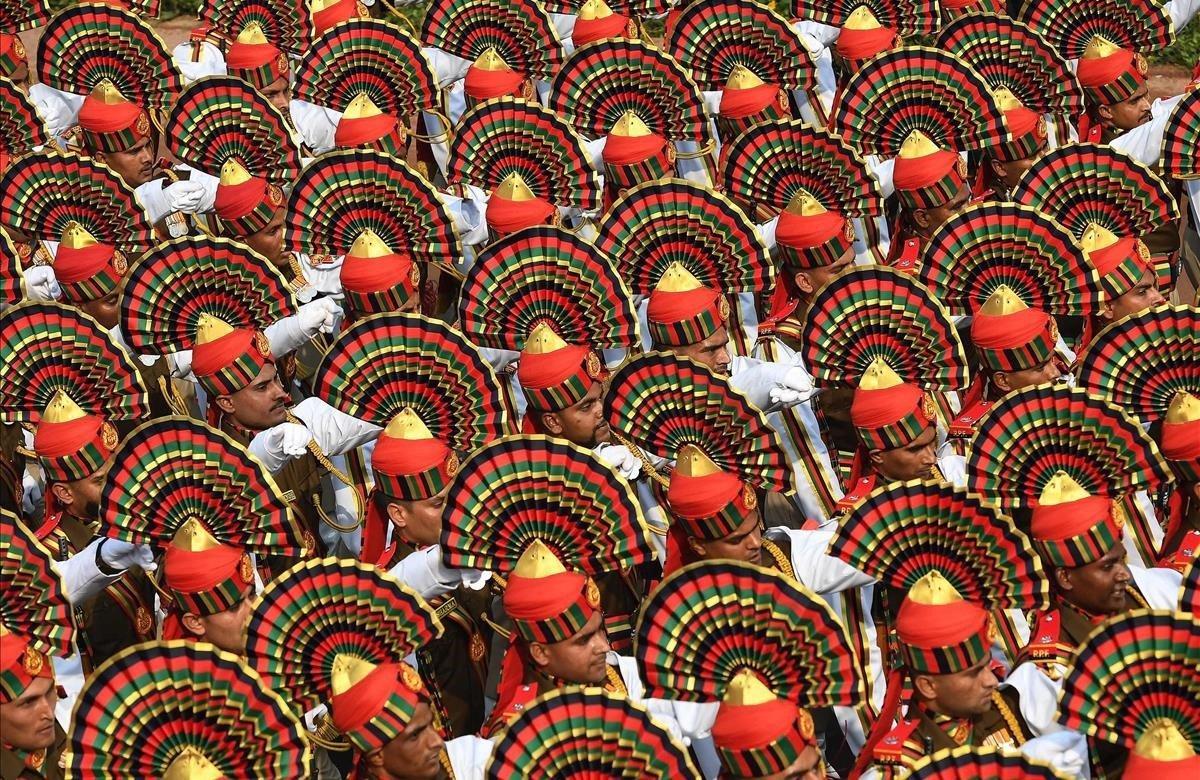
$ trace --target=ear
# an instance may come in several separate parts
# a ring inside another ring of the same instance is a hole
[[[871,449],[868,453],[868,460],[871,465],[877,469],[882,461],[882,450],[878,449]]]
[[[528,648],[530,657],[536,667],[543,670],[550,662],[550,656],[546,645],[539,642],[528,642]]]
[[[1115,313],[1110,301],[1105,301],[1101,306],[1099,314],[1099,318],[1103,320],[1112,321],[1115,317]]]
[[[1113,119],[1114,115],[1111,107],[1104,105],[1100,105],[1098,108],[1098,115],[1103,120],[1110,121]]]
[[[688,535],[687,540],[687,546],[697,557],[702,558],[706,557],[707,551],[700,539]]]
[[[1072,573],[1070,569],[1065,567],[1055,567],[1053,574],[1055,582],[1058,588],[1065,593],[1073,590]]]
[[[66,507],[74,503],[74,497],[64,483],[56,482],[51,485],[51,490],[57,502],[62,506]]]
[[[931,676],[923,674],[918,674],[913,677],[913,685],[915,690],[921,698],[928,700],[936,699],[937,695],[936,684]]]
[[[199,616],[193,613],[183,613],[180,617],[180,622],[187,631],[197,637],[204,637],[206,632],[205,627]]]
[[[801,271],[796,271],[793,276],[793,280],[796,288],[807,295],[811,295],[815,290],[814,286],[808,273]]]
[[[546,412],[541,414],[540,418],[543,429],[548,433],[552,435],[561,435],[563,428],[560,417],[557,413]]]
[[[1001,371],[997,371],[992,374],[992,381],[996,388],[1006,393],[1012,389],[1006,372]]]
[[[911,213],[912,219],[917,226],[922,229],[927,229],[930,225],[932,221],[927,209],[918,208],[913,210]]]
[[[221,395],[216,397],[215,402],[218,408],[224,413],[230,415],[234,413],[234,404],[233,404],[231,395]]]
[[[407,526],[408,513],[402,505],[397,502],[389,502],[386,506],[386,512],[389,519],[395,527],[402,529]]]
[[[1006,177],[1006,172],[1003,161],[993,158],[989,158],[989,164],[993,178],[999,181],[1003,181]]]

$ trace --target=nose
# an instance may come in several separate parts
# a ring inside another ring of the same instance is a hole
[[[1115,575],[1115,577],[1118,582],[1128,582],[1131,578],[1131,572],[1129,568],[1125,563],[1121,563],[1117,568]]]
[[[1156,287],[1150,291],[1151,306],[1158,306],[1165,302],[1165,299],[1160,290]]]

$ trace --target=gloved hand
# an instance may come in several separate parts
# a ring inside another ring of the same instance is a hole
[[[102,541],[99,551],[100,558],[107,567],[114,570],[124,571],[130,568],[136,567],[148,572],[154,572],[157,568],[151,548],[147,545],[130,543],[110,538]]]
[[[302,332],[307,339],[311,339],[319,332],[328,334],[332,333],[336,322],[343,314],[343,310],[335,300],[327,297],[320,297],[300,306],[297,312],[298,320]]]
[[[200,213],[212,210],[215,199],[215,190],[197,181],[183,180],[169,184],[163,188],[162,193],[171,212]]]
[[[634,480],[639,476],[642,468],[641,462],[630,449],[622,445],[601,444],[595,448],[594,454],[611,467],[627,480]]]
[[[781,382],[769,391],[769,397],[772,404],[783,406],[793,406],[807,401],[813,397],[817,392],[813,385],[812,378],[803,368],[795,367],[788,370],[784,375]]]
[[[265,443],[270,451],[292,458],[303,456],[307,451],[307,444],[314,439],[309,429],[302,425],[286,422],[272,427],[266,432]]]
[[[24,272],[25,281],[28,299],[38,301],[50,301],[59,300],[62,295],[62,291],[57,281],[51,266],[32,266]]]

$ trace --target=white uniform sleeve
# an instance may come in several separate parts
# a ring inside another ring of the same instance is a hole
[[[316,156],[334,148],[335,144],[334,138],[341,114],[330,109],[300,100],[291,100],[289,108],[292,122],[302,141]]]
[[[1139,592],[1145,597],[1148,607],[1152,609],[1165,609],[1174,610],[1178,602],[1179,594],[1183,580],[1181,573],[1170,568],[1143,568],[1131,566],[1130,571]]]
[[[1200,0],[1170,0],[1164,6],[1170,16],[1174,29],[1178,35],[1194,17],[1200,8]]]
[[[429,600],[453,591],[462,583],[464,575],[472,570],[460,570],[447,567],[442,563],[440,548],[436,545],[411,553],[392,568],[389,573],[414,590],[424,599]]]
[[[775,411],[770,398],[770,392],[776,385],[781,384],[788,371],[795,367],[791,364],[768,362],[742,356],[735,356],[731,359],[730,372],[730,384],[745,394],[748,400],[764,413]]]
[[[64,92],[36,82],[28,89],[28,96],[34,104],[47,129],[55,138],[62,139],[77,123],[78,114],[85,96]]]
[[[175,47],[172,51],[172,58],[183,77],[185,85],[204,77],[216,75],[223,75],[227,72],[226,65],[223,55],[219,48],[210,42],[206,41],[199,42],[198,51],[192,41],[185,41]]]
[[[1064,729],[1056,720],[1058,696],[1061,690],[1061,680],[1053,680],[1035,664],[1028,662],[1021,664],[1011,671],[1002,685],[1014,688],[1019,692],[1019,707],[1023,719],[1033,735],[1040,736],[1060,732]],[[1064,675],[1066,670],[1060,667],[1055,667]]]
[[[375,439],[383,428],[357,419],[338,410],[318,398],[307,398],[292,408],[292,414],[301,420],[312,434],[319,448],[328,455],[340,455]]]
[[[422,51],[428,59],[438,79],[438,86],[443,89],[464,78],[472,62],[434,47],[423,47]]]
[[[1086,780],[1091,777],[1086,737],[1081,733],[1073,731],[1062,731],[1032,739],[1019,746],[1019,752],[1030,758],[1048,763],[1065,776]]]
[[[1155,100],[1151,108],[1152,116],[1150,121],[1113,139],[1110,146],[1127,154],[1148,167],[1156,165],[1160,158],[1163,135],[1172,110],[1183,96],[1179,95],[1170,98]]]
[[[484,771],[494,748],[493,741],[470,735],[456,738],[444,744],[445,749],[456,780],[482,780],[485,776]]]
[[[772,529],[785,532],[790,542],[792,563],[797,579],[809,589],[819,594],[835,593],[851,588],[875,585],[875,580],[841,560],[826,554],[836,530],[831,527],[813,530]]]
[[[96,564],[97,552],[104,538],[96,538],[82,550],[65,561],[54,561],[53,566],[63,579],[64,590],[69,600],[73,603],[85,602],[96,596],[122,576],[123,572],[110,576],[102,573]]]

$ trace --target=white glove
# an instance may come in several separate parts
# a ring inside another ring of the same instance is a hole
[[[43,301],[52,301],[60,299],[62,295],[62,291],[57,281],[51,266],[32,266],[24,272],[27,295],[30,300]]]
[[[147,572],[154,572],[157,568],[150,546],[141,544],[137,545],[114,539],[104,539],[101,545],[99,554],[105,565],[112,569],[122,571],[135,567]]]
[[[337,321],[343,314],[343,310],[335,300],[327,297],[321,297],[313,300],[299,307],[297,314],[301,330],[307,339],[311,339],[319,332],[328,334],[332,333]]]
[[[281,423],[268,430],[268,447],[291,458],[303,456],[307,451],[307,444],[314,439],[312,434],[305,426],[293,423]]]
[[[810,400],[816,393],[811,377],[803,368],[795,367],[787,371],[780,382],[769,391],[769,397],[772,404],[782,406],[793,406]]]
[[[171,212],[200,213],[212,210],[215,200],[215,190],[197,181],[183,180],[169,184],[162,189],[162,193]]]
[[[622,445],[601,444],[595,448],[593,453],[627,480],[635,480],[640,474],[642,466],[641,462],[630,449]]]
[[[308,443],[313,440],[312,434],[306,426],[285,422],[258,433],[250,442],[247,449],[264,464],[271,473],[276,473],[291,460],[304,454],[307,450]]]

